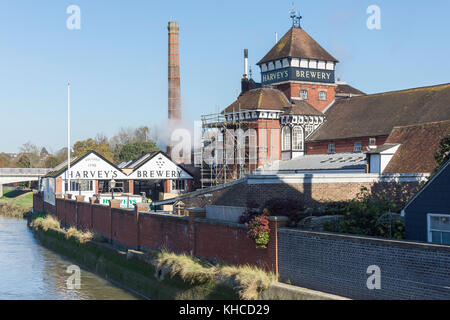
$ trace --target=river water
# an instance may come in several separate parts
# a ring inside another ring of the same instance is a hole
[[[137,297],[122,289],[113,285],[97,275],[81,269],[80,289],[67,289],[67,279],[72,275],[66,271],[73,263],[56,253],[42,246],[27,226],[26,220],[0,217],[0,299],[13,300],[21,299],[30,300],[80,299],[99,300],[124,300],[137,299]]]

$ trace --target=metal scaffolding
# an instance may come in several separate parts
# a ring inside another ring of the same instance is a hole
[[[235,112],[233,110],[233,116],[227,118],[221,113],[205,115],[201,116],[202,126],[201,151],[201,188],[211,187],[242,178],[251,172],[252,168],[250,164],[250,148],[245,144],[243,148],[239,143],[238,138],[235,134],[231,133],[227,134],[227,130],[246,130],[253,127],[261,129],[260,123],[258,124],[258,119],[245,119],[239,118],[242,114],[240,109]],[[268,146],[273,144],[261,145],[260,137],[256,136],[256,160],[265,163],[268,152]],[[214,150],[213,154],[207,159],[203,158],[209,151]],[[215,148],[209,147],[213,143]],[[265,121],[266,130],[267,128],[267,122]],[[238,155],[243,156],[242,160]],[[269,133],[266,138],[269,139]],[[238,116],[235,116],[237,111]]]

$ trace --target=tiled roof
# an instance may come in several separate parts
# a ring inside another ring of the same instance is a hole
[[[395,126],[403,126],[438,121],[450,120],[450,84],[445,84],[428,87],[425,87],[385,93],[375,94],[337,100],[325,113],[328,121],[307,140],[314,141],[330,140],[363,137],[367,137],[388,136]]]
[[[245,110],[255,110],[259,109],[268,110],[283,110],[291,105],[289,101],[284,94],[284,93],[277,89],[267,88],[259,88],[257,89],[249,90],[239,96],[238,99],[225,109],[221,113],[226,113],[237,112]]]
[[[358,96],[365,95],[365,93],[345,83],[337,83],[336,92],[335,96],[336,95],[338,97],[345,97]]]
[[[293,100],[293,104],[281,115],[309,115],[324,116],[324,114],[315,108],[305,101],[303,100]]]
[[[386,143],[391,143],[402,144],[399,148],[385,169],[383,173],[431,173],[438,165],[434,158],[434,154],[439,151],[439,143],[441,139],[450,134],[450,121],[445,121],[429,123],[411,126],[395,127],[387,139]]]
[[[371,149],[367,152],[365,153],[372,154],[378,154],[389,150],[394,148],[395,147],[399,145],[398,143],[386,143],[384,144],[379,146],[373,149]]]
[[[71,158],[70,164],[71,168],[91,154],[94,154],[101,159],[115,168],[119,171],[121,171],[121,169],[113,163],[104,157],[100,154],[93,150],[89,150],[91,151],[86,152],[83,156]],[[55,166],[54,170],[43,176],[44,178],[49,177],[55,178],[62,174],[63,173],[68,169],[67,160],[65,160],[65,161],[56,167]]]
[[[136,159],[131,160],[127,162],[122,162],[124,163],[119,164],[119,167],[123,169],[134,169],[137,167],[146,160],[154,156],[154,155],[159,152],[151,152],[153,153],[148,153],[144,154],[140,157]]]
[[[290,57],[310,59],[338,62],[338,60],[332,56],[301,28],[296,27],[292,27],[262,59],[257,64],[259,65],[267,62]]]

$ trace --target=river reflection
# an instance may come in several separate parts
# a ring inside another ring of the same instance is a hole
[[[100,277],[85,270],[81,270],[81,288],[71,290],[67,288],[66,282],[70,274],[66,272],[68,266],[74,264],[61,256],[41,246],[24,220],[0,217],[0,299],[7,300],[26,299],[24,300],[46,299],[50,300],[61,299],[117,300],[124,300],[137,299],[137,297],[122,289],[117,287]]]

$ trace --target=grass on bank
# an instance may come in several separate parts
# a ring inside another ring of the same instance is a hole
[[[262,291],[268,289],[271,284],[277,281],[276,274],[268,273],[256,267],[247,265],[245,266],[213,265],[197,258],[193,258],[185,254],[177,254],[163,251],[157,255],[156,262],[157,266],[157,270],[163,270],[165,274],[169,274],[171,277],[178,276],[186,282],[195,283],[204,283],[209,281],[213,281],[224,284],[235,289],[238,293],[241,299],[246,300],[256,300]]]
[[[10,217],[23,218],[24,214],[28,212],[32,208],[33,197],[32,192],[19,190],[5,190],[3,197],[0,198],[0,215],[3,216]]]
[[[33,205],[33,193],[28,191],[16,190],[5,190],[3,195],[0,199],[0,215],[3,216],[8,217],[23,218],[24,214],[30,210]]]
[[[153,264],[156,268],[156,277],[161,281],[167,274],[171,277],[178,277],[187,283],[193,284],[218,283],[234,289],[238,293],[240,298],[246,300],[257,300],[261,292],[269,288],[271,284],[277,281],[276,275],[264,271],[254,266],[232,266],[221,264],[214,265],[204,260],[189,256],[185,254],[177,254],[165,251],[161,252],[155,252],[153,251],[148,253],[151,258]],[[65,234],[66,239],[73,238],[78,242],[82,244],[97,239],[96,235],[89,231],[85,232],[79,230],[73,227],[69,228],[67,231],[60,227],[60,222],[52,216],[44,213],[35,213],[32,217],[30,226],[34,228],[46,231],[50,229],[55,229],[61,231]]]
[[[60,222],[55,218],[53,216],[40,213],[33,216],[31,221],[30,226],[36,229],[41,229],[45,231],[52,229],[63,231],[65,234],[66,239],[74,238],[80,243],[85,243],[92,240],[94,238],[94,234],[89,231],[82,231],[77,229],[73,227],[70,228],[66,231],[60,227]]]

